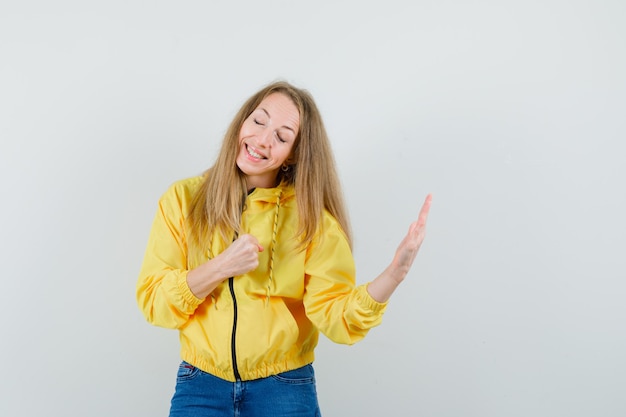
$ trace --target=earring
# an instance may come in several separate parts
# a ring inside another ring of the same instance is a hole
[[[282,171],[285,172],[289,171],[290,168],[289,165],[283,164],[281,168]]]

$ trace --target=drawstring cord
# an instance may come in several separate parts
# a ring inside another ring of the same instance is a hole
[[[278,226],[279,211],[282,195],[282,190],[281,188],[276,200],[276,205],[273,222],[271,243],[269,271],[268,282],[266,288],[265,307],[267,307],[269,303],[271,288],[274,281],[274,262],[276,242]],[[208,255],[208,259],[213,259],[212,244],[213,242],[212,235],[209,241]],[[213,292],[211,292],[210,296],[215,309],[217,310],[217,305],[216,298]]]
[[[208,257],[208,259],[213,259],[212,245],[213,239],[212,234],[209,238]],[[217,310],[217,303],[216,298],[213,291],[210,294],[211,299],[214,306],[215,310]]]
[[[271,287],[273,283],[274,263],[274,259],[276,243],[277,232],[278,226],[278,218],[280,205],[282,194],[282,188],[276,199],[276,206],[272,231],[271,248],[270,255],[269,274],[268,283],[266,289],[266,294],[265,307],[267,307],[269,302],[270,294]]]

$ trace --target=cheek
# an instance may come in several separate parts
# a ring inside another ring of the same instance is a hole
[[[239,141],[240,141],[251,134],[251,129],[247,122],[243,122],[245,123],[241,126],[239,134]]]
[[[245,132],[245,128],[243,126],[240,130],[238,140],[240,144],[246,134]]]
[[[281,158],[283,162],[287,161],[289,158],[291,154],[291,148],[286,150],[281,154]]]

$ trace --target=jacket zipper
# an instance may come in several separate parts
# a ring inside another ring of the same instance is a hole
[[[237,302],[234,290],[234,277],[229,277],[229,287],[230,291],[233,301],[233,324],[231,342],[231,353],[233,368],[234,375],[236,380],[240,382],[241,378],[238,370],[237,361],[235,347],[236,339],[237,321],[238,315]]]

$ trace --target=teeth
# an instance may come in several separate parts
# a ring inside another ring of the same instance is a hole
[[[250,155],[258,159],[264,158],[263,156],[259,154],[252,150],[252,148],[248,147],[247,146],[247,150]]]

